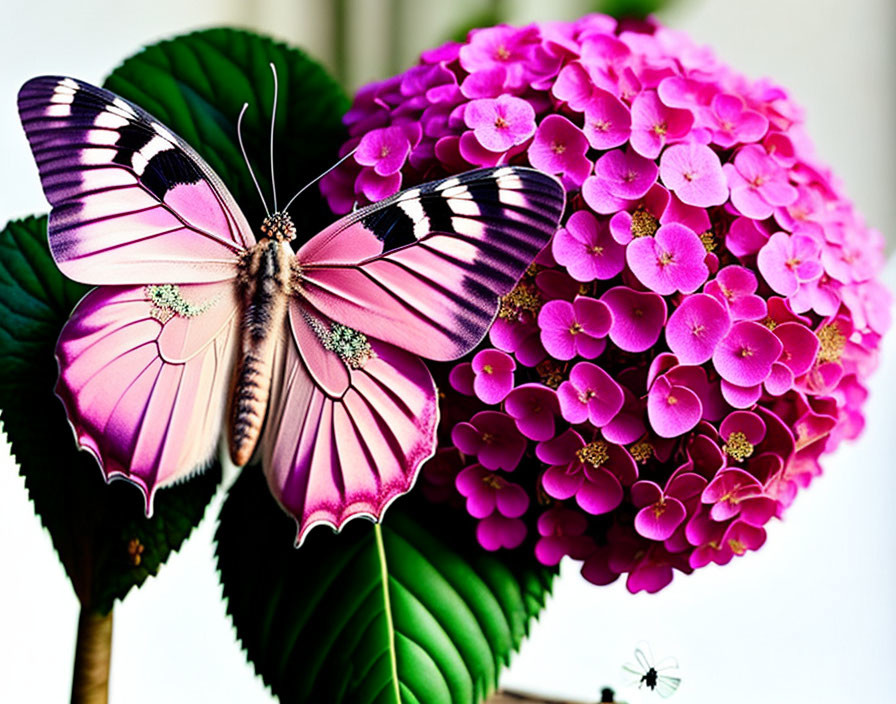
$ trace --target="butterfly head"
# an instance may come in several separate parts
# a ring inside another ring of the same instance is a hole
[[[263,220],[260,230],[263,237],[269,239],[277,241],[291,241],[295,239],[296,235],[296,228],[290,216],[284,210],[270,215]]]

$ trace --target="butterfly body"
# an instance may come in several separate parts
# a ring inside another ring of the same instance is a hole
[[[262,238],[240,257],[238,282],[242,304],[241,353],[236,366],[230,404],[229,446],[232,461],[239,466],[245,465],[251,457],[261,432],[269,398],[275,349],[286,322],[288,300],[296,288],[298,269],[289,241],[295,237],[295,229],[288,215],[278,213],[266,219],[261,229]]]
[[[500,297],[508,293],[553,235],[563,211],[566,195],[557,179],[531,169],[507,166],[470,172],[412,188],[346,216],[293,250],[294,226],[283,212],[267,217],[257,238],[223,182],[191,147],[141,108],[103,89],[66,77],[40,77],[27,82],[19,92],[19,111],[51,208],[48,229],[50,251],[64,275],[96,287],[79,303],[61,332],[56,351],[60,374],[56,388],[80,446],[94,454],[107,479],[126,478],[143,491],[149,513],[155,490],[178,481],[213,460],[221,432],[228,433],[231,455],[238,465],[257,453],[275,499],[298,523],[297,543],[317,524],[339,528],[354,517],[379,518],[391,501],[411,488],[422,465],[435,452],[438,408],[435,384],[421,356],[437,360],[456,359],[479,344],[496,314]]]

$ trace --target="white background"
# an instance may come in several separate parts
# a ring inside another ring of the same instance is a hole
[[[723,568],[711,567],[677,580],[659,596],[628,595],[621,584],[599,589],[583,582],[574,569],[566,570],[545,613],[504,679],[505,686],[594,701],[602,684],[620,685],[619,669],[639,640],[649,639],[657,655],[677,656],[684,681],[673,702],[707,703],[891,701],[896,641],[893,503],[896,483],[892,470],[893,385],[896,380],[896,340],[892,340],[874,385],[866,434],[859,444],[845,447],[826,463],[826,474],[796,500],[784,523],[771,526],[766,547]],[[823,158],[834,166],[872,225],[886,231],[896,219],[894,59],[894,8],[890,0],[749,0],[679,1],[666,20],[716,48],[717,54],[751,76],[773,75],[807,108],[809,129]],[[47,209],[13,106],[20,83],[40,73],[66,73],[95,83],[142,44],[193,28],[229,23],[261,29],[326,56],[327,2],[164,0],[143,3],[85,1],[8,5],[0,31],[0,146],[4,164],[0,179],[0,221]],[[220,496],[195,534],[154,579],[116,608],[110,701],[114,702],[272,702],[246,662],[226,618],[212,558],[212,537]],[[0,702],[60,702],[68,698],[78,604],[5,449],[0,448]],[[355,20],[348,72],[353,85],[384,75],[383,1],[355,0],[348,5]],[[478,3],[408,2],[402,28],[421,45],[402,47],[404,61],[455,24],[451,11]],[[516,21],[575,15],[576,0],[547,3],[506,2]],[[896,285],[896,267],[887,278]]]

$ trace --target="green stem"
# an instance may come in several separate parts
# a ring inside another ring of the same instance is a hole
[[[377,522],[374,526],[377,550],[381,573],[381,579],[383,587],[383,596],[389,642],[389,651],[391,671],[394,688],[395,704],[401,704],[401,698],[397,664],[397,656],[395,644],[395,631],[390,597],[389,580],[389,572],[386,557],[382,534],[381,523]]]
[[[110,669],[113,611],[103,615],[82,607],[79,618],[71,697],[71,704],[105,704],[108,700],[108,685]]]

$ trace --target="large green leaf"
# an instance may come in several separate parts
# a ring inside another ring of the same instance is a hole
[[[427,503],[416,493],[402,499],[389,510],[380,526],[356,520],[337,535],[324,528],[314,529],[299,551],[292,546],[296,526],[277,506],[258,467],[247,467],[231,489],[222,510],[216,538],[218,563],[228,607],[240,638],[261,677],[284,702],[325,702],[329,704],[455,704],[480,702],[496,685],[498,672],[526,634],[531,620],[542,609],[554,572],[514,553],[488,553],[476,544],[467,515]]]
[[[0,234],[0,415],[35,509],[47,529],[82,604],[105,614],[114,602],[159,569],[172,550],[176,550],[201,518],[220,480],[220,468],[217,464],[196,479],[157,493],[152,519],[145,518],[140,491],[119,481],[107,486],[96,462],[88,453],[78,451],[61,403],[54,394],[57,370],[53,351],[60,329],[86,288],[65,279],[54,265],[46,242],[46,217],[10,222]]]
[[[259,226],[265,214],[240,152],[236,136],[236,121],[244,103],[250,103],[243,121],[243,140],[269,207],[272,203],[270,180],[270,134],[273,87],[271,63],[275,65],[280,84],[275,134],[275,169],[281,207],[295,192],[335,162],[337,151],[346,135],[340,119],[350,104],[347,96],[322,67],[298,50],[252,33],[230,29],[213,29],[190,34],[151,46],[124,62],[107,80],[104,86],[146,109],[155,117],[194,147],[224,181],[253,226]],[[309,191],[291,210],[301,238],[311,236],[328,223],[331,217],[322,200]]]
[[[0,414],[28,491],[83,605],[104,613],[131,588],[155,573],[199,521],[221,478],[217,463],[197,478],[157,493],[153,518],[145,519],[140,491],[120,481],[106,486],[96,463],[87,453],[78,452],[61,404],[53,393],[56,378],[55,343],[68,314],[87,289],[63,278],[51,260],[46,241],[46,217],[10,223],[0,236]],[[244,101],[252,103],[244,124],[245,145],[256,162],[263,187],[269,187],[268,146],[273,91],[269,63],[274,62],[280,79],[276,158],[278,183],[291,191],[313,178],[332,161],[344,136],[340,118],[349,103],[343,92],[318,65],[297,50],[247,32],[217,29],[184,36],[147,48],[125,62],[108,78],[106,86],[145,108],[191,144],[221,176],[243,207],[250,223],[259,224],[263,212],[237,146],[235,124]],[[318,198],[310,204],[299,201],[297,225],[312,234],[330,217]]]

